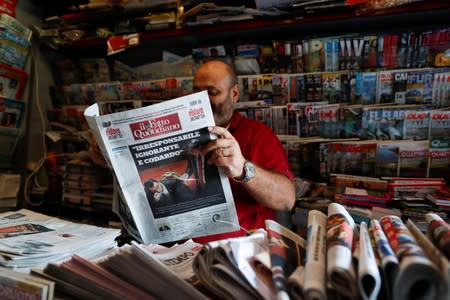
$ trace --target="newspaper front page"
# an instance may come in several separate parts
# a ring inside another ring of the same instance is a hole
[[[239,225],[228,178],[221,168],[207,164],[206,159],[195,151],[199,145],[205,144],[216,137],[209,133],[208,126],[214,126],[214,119],[207,92],[203,91],[153,105],[100,116],[97,103],[85,109],[85,117],[103,153],[114,171],[130,214],[128,220],[133,223],[140,236],[135,238],[144,243],[162,243],[202,236],[239,230]]]

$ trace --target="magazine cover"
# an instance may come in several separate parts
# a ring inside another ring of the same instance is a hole
[[[115,173],[123,195],[137,229],[144,243],[164,243],[184,239],[239,230],[238,220],[228,179],[223,170],[206,163],[206,159],[195,151],[196,147],[207,143],[216,137],[209,134],[208,126],[214,126],[214,120],[209,100],[206,91],[204,91],[149,106],[111,114],[99,116],[97,103],[91,106],[85,111],[86,119],[101,149]]]
[[[19,128],[20,126],[25,109],[25,102],[21,100],[17,100],[5,98],[0,96],[0,126]]]
[[[425,140],[428,138],[430,119],[430,111],[409,110],[405,112],[405,116],[403,132],[403,137],[402,139],[406,140],[410,139],[413,140]]]

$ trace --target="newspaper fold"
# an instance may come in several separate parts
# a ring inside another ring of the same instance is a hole
[[[197,147],[217,137],[211,135],[208,130],[208,126],[214,126],[214,119],[207,92],[203,91],[182,97],[148,106],[100,116],[98,105],[94,104],[88,107],[84,114],[102,152],[115,173],[126,205],[131,217],[121,219],[134,223],[136,239],[144,243],[162,243],[202,236],[240,230],[228,178],[222,169],[206,163],[206,159],[196,152]],[[152,182],[158,183],[157,191]]]
[[[289,277],[291,276],[298,267],[304,265],[305,258],[306,242],[301,236],[273,220],[266,220],[265,223],[266,228],[269,239],[269,249],[271,261],[272,277],[277,299],[290,299],[290,294],[289,287],[293,285],[288,284]]]
[[[323,213],[317,210],[311,210],[308,215],[308,224],[307,251],[305,267],[304,292],[306,299],[312,299],[323,300],[327,299],[326,280],[326,232],[327,216]]]
[[[202,249],[195,258],[193,264],[193,268],[201,283],[214,295],[221,299],[263,299],[260,293],[252,286],[255,282],[247,279],[251,271],[248,269],[241,270],[242,264],[238,264],[235,260],[230,243],[232,241],[237,243],[260,239],[261,235],[257,234],[255,236],[251,235],[246,237],[233,238],[211,242],[204,245]]]
[[[434,244],[449,260],[450,258],[450,225],[443,220],[440,216],[434,213],[428,213],[424,216],[427,223],[427,234],[429,238]]]
[[[399,272],[394,283],[393,294],[393,299],[399,300],[408,299],[439,299],[441,282],[442,278],[437,268],[425,254],[423,250],[418,244],[416,240],[400,218],[395,216],[385,216],[380,219],[381,226],[385,232],[391,246],[399,260]]]
[[[326,242],[327,246],[327,278],[333,289],[337,293],[341,293],[345,298],[355,299],[359,293],[356,283],[356,276],[352,260],[353,239],[355,224],[354,220],[343,206],[337,203],[332,203],[328,206],[327,229],[327,238]]]
[[[381,284],[381,279],[376,260],[370,239],[367,225],[364,221],[360,223],[360,228],[359,247],[360,251],[358,265],[358,282],[359,290],[361,295],[364,300],[376,300],[378,296],[380,290]]]
[[[424,251],[433,263],[437,266],[442,277],[440,288],[440,295],[439,299],[449,299],[450,295],[450,262],[436,246],[425,236],[413,222],[409,219],[407,222],[407,226],[411,233],[415,238]]]
[[[382,282],[384,285],[385,291],[388,299],[392,299],[393,289],[394,284],[396,277],[398,273],[398,265],[399,263],[397,258],[391,247],[387,238],[378,220],[372,218],[371,223],[371,228],[376,250],[380,261],[380,266],[383,278]]]

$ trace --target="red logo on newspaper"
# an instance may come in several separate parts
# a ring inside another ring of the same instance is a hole
[[[178,114],[173,114],[157,118],[136,123],[130,124],[130,128],[136,141],[138,140],[165,134],[172,132],[181,130],[181,126]]]
[[[109,140],[117,139],[122,137],[122,134],[119,128],[114,128],[108,127],[106,130],[106,134]]]
[[[190,109],[189,114],[191,122],[199,119],[204,119],[205,117],[205,113],[203,108],[201,107],[199,108],[194,108]]]

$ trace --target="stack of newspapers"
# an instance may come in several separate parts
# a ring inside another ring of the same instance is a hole
[[[274,221],[266,221],[265,228],[258,229],[247,236],[216,241],[201,245],[190,240],[170,247],[154,244],[141,244],[133,241],[97,259],[87,259],[76,253],[62,263],[49,263],[42,269],[32,269],[31,274],[56,283],[54,293],[84,299],[102,298],[107,299],[316,299],[449,299],[450,250],[450,225],[433,213],[427,214],[428,232],[421,232],[411,221],[403,222],[398,216],[388,215],[357,224],[343,205],[331,202],[326,213],[312,209],[308,215],[308,228],[306,240],[291,230]]]
[[[72,222],[34,212],[26,209],[22,209],[17,211],[11,211],[0,214],[0,266],[21,271],[26,271],[32,268],[40,268],[45,266],[50,262],[61,262],[70,258],[73,254],[77,253],[88,259],[92,259],[102,255],[116,247],[115,238],[120,235],[120,230],[116,229],[106,228]]]

